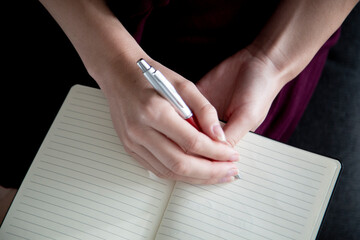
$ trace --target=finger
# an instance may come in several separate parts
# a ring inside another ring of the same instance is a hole
[[[156,159],[155,159],[153,155],[143,147],[139,146],[136,151],[137,152],[132,152],[130,153],[133,158],[137,161],[145,168],[155,174],[157,177],[166,179],[170,179],[178,181],[181,181],[193,184],[207,184],[228,183],[234,181],[236,178],[233,176],[229,176],[223,177],[219,179],[215,178],[209,179],[202,179],[182,176],[177,174],[172,174],[171,178],[165,174],[163,174],[170,171],[160,162]]]
[[[176,112],[168,112],[162,115],[160,120],[155,122],[153,126],[156,130],[162,133],[182,148],[183,152],[190,154],[201,156],[209,159],[223,161],[239,161],[239,155],[237,151],[228,145],[215,141],[210,138],[204,134],[199,132],[178,115]]]
[[[254,124],[254,122],[248,117],[243,114],[238,113],[234,113],[229,119],[229,121],[225,124],[224,129],[225,134],[227,139],[227,141],[230,145],[234,147],[240,140],[246,134],[253,128]]]
[[[131,155],[141,164],[147,169],[154,173],[157,176],[161,178],[170,179],[176,180],[179,179],[176,174],[170,174],[171,171],[163,164],[148,150],[144,147],[139,145],[133,149],[136,151],[131,153]]]
[[[231,162],[218,162],[210,161],[206,159],[191,155],[185,154],[181,148],[165,136],[156,131],[148,131],[143,137],[140,144],[153,154],[153,156],[161,162],[168,170],[168,172],[161,173],[168,178],[176,179],[178,175],[182,179],[187,178],[191,178],[207,180],[212,179],[220,179],[237,175],[238,171],[236,165]],[[161,145],[159,148],[159,142]]]
[[[132,151],[128,152],[131,156],[132,157],[146,169],[150,171],[156,175],[160,177],[160,173],[157,169],[157,168],[152,166],[155,164],[151,164],[152,160],[154,158],[151,153],[141,146],[140,146]]]
[[[184,100],[192,110],[198,121],[200,125],[201,130],[207,135],[213,139],[222,142],[226,142],[226,138],[222,128],[221,128],[216,110],[204,96],[200,92],[194,84],[188,81],[184,81],[177,85],[178,92],[183,98]]]

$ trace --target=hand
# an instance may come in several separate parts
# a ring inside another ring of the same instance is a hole
[[[181,117],[169,103],[155,91],[142,74],[141,70],[136,66],[136,62],[129,63],[124,67],[124,62],[113,64],[123,66],[121,71],[114,67],[112,73],[106,77],[116,79],[108,82],[116,83],[104,92],[109,102],[110,110],[115,128],[127,151],[140,163],[159,177],[179,180],[192,183],[209,184],[232,181],[238,171],[233,161],[238,161],[238,153],[227,144],[219,141],[224,138],[224,134],[219,124],[218,117],[215,110],[196,88],[196,86],[179,75],[156,62],[146,60],[169,79],[197,117],[201,128],[204,133],[198,131]]]
[[[224,128],[225,134],[228,142],[233,146],[250,130],[254,131],[262,122],[265,118],[274,99],[284,84],[277,69],[272,65],[271,61],[265,58],[261,59],[257,58],[247,49],[244,49],[225,60],[203,77],[197,85],[201,93],[211,102],[218,112],[220,119],[228,122]]]

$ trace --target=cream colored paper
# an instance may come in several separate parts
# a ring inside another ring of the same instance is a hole
[[[198,186],[178,182],[176,184],[158,232],[158,239],[270,239],[278,240],[285,239],[315,239],[319,227],[331,193],[340,169],[340,165],[338,161],[288,146],[250,133],[236,147],[240,154],[241,158],[238,166],[243,178],[231,184],[207,186]]]
[[[0,229],[0,239],[140,239],[311,239],[315,238],[341,166],[338,161],[301,150],[249,133],[236,147],[242,157],[238,165],[243,179],[230,184],[206,186],[199,186],[159,179],[150,174],[126,153],[113,128],[106,99],[99,89],[76,85],[71,90],[49,131],[30,168]]]

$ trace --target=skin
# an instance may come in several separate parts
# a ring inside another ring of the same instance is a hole
[[[195,85],[172,70],[167,68],[146,54],[131,36],[102,0],[40,0],[64,31],[74,46],[89,73],[99,85],[108,100],[115,129],[125,148],[138,162],[161,178],[166,178],[199,184],[213,184],[233,181],[238,172],[235,163],[239,158],[238,153],[232,148],[248,131],[256,129],[264,119],[274,99],[283,86],[301,72],[323,44],[340,25],[358,1],[352,0],[283,0],[274,15],[252,44],[222,62],[207,74]],[[158,95],[143,76],[140,69],[136,65],[136,60],[143,58],[153,66],[161,71],[171,82],[197,117],[202,132],[198,131],[180,117],[166,100]],[[228,121],[223,130],[220,126],[218,118]]]

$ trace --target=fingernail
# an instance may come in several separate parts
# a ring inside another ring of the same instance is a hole
[[[237,168],[233,168],[229,170],[226,176],[227,177],[233,177],[239,175],[239,170]]]
[[[223,130],[220,125],[221,124],[216,124],[214,125],[213,125],[212,129],[213,133],[218,140],[224,142],[226,142],[226,138]]]
[[[239,154],[235,153],[237,154],[232,155],[229,159],[231,161],[239,161]]]
[[[229,177],[225,177],[220,179],[219,182],[220,183],[226,183],[233,182],[235,179],[235,177],[233,176]]]

